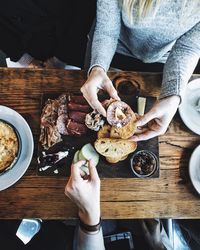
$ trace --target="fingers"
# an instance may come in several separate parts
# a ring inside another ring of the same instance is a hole
[[[131,139],[137,142],[138,141],[143,141],[148,140],[159,135],[160,134],[159,131],[147,130],[147,131],[141,134],[138,134],[131,137]]]
[[[83,95],[91,107],[99,113],[105,117],[106,116],[106,112],[104,108],[100,102],[99,101],[97,95],[97,88],[88,86],[90,87],[88,87],[86,86],[81,88],[81,93],[82,91]]]
[[[89,101],[88,101],[91,107],[99,113],[105,117],[106,117],[106,111],[102,105],[99,101],[98,99],[93,97],[92,99],[91,97]]]
[[[136,131],[135,131],[134,135],[142,134],[149,130],[149,128],[147,127],[137,127]]]
[[[120,99],[116,90],[113,85],[111,81],[107,81],[107,83],[105,85],[104,89],[107,91],[111,98],[112,98],[119,101]]]
[[[84,161],[80,161],[76,163],[71,165],[71,179],[74,180],[80,180],[80,179],[82,180],[80,167],[84,164],[85,164],[86,161],[82,160]]]
[[[156,116],[155,112],[149,111],[149,112],[144,115],[145,116],[140,117],[138,121],[136,123],[137,127],[146,125],[149,121],[153,120]]]
[[[91,181],[99,182],[100,181],[96,167],[95,168],[94,164],[92,160],[89,160],[89,167],[90,177]]]

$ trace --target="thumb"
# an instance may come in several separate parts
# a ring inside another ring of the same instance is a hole
[[[80,167],[84,164],[85,164],[86,161],[80,161],[76,163],[71,165],[71,179],[74,180],[80,180],[81,178],[81,172]]]
[[[120,99],[116,90],[113,85],[111,81],[109,81],[108,84],[105,85],[105,90],[107,91],[111,98],[115,98],[114,99],[119,101]]]
[[[151,111],[150,111],[143,116],[138,119],[136,123],[137,127],[144,126],[145,125],[155,118],[155,113]]]

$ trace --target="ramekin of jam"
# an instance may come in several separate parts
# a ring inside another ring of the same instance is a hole
[[[130,160],[131,169],[136,176],[141,178],[150,177],[157,169],[158,165],[158,161],[156,155],[150,151],[146,150],[142,150],[133,154]]]

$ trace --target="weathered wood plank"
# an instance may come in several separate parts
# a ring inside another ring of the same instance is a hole
[[[65,197],[64,193],[64,189],[67,179],[63,177],[40,177],[36,175],[36,158],[37,144],[39,133],[40,107],[41,95],[44,93],[50,93],[66,91],[77,91],[84,82],[86,78],[86,72],[80,71],[50,70],[10,69],[0,68],[0,104],[8,106],[14,109],[24,116],[31,128],[34,135],[35,145],[35,152],[34,157],[28,170],[24,176],[13,186],[6,190],[0,192],[0,218],[8,218],[17,219],[27,217],[40,217],[46,219],[56,219],[75,218],[77,211],[74,204]],[[194,148],[200,144],[200,137],[189,131],[182,122],[177,113],[166,134],[160,137],[160,154],[161,170],[159,179],[150,179],[146,180],[136,179],[102,179],[101,184],[101,205],[103,218],[152,218],[156,217],[169,218],[200,218],[200,201],[199,197],[194,190],[189,179],[188,170],[189,159]],[[140,85],[141,90],[144,95],[159,96],[161,81],[161,74],[157,73],[113,72],[109,72],[109,77],[113,80],[120,76],[128,80],[137,81]],[[199,75],[195,75],[191,78],[197,78]]]

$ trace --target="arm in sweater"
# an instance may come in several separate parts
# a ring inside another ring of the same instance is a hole
[[[121,20],[121,13],[119,4],[119,0],[97,0],[97,18],[96,25],[92,45],[90,69],[96,65],[100,66],[106,71],[108,70],[116,49],[120,32]]]
[[[160,98],[162,98],[173,95],[177,95],[182,96],[187,83],[191,76],[197,64],[200,57],[200,23],[197,23],[194,27],[178,39],[172,49],[164,67],[162,86]]]
[[[77,238],[77,247],[74,248],[74,250],[105,250],[103,237],[102,230],[102,229],[97,233],[92,233],[94,234],[89,233],[85,233],[79,226]]]

